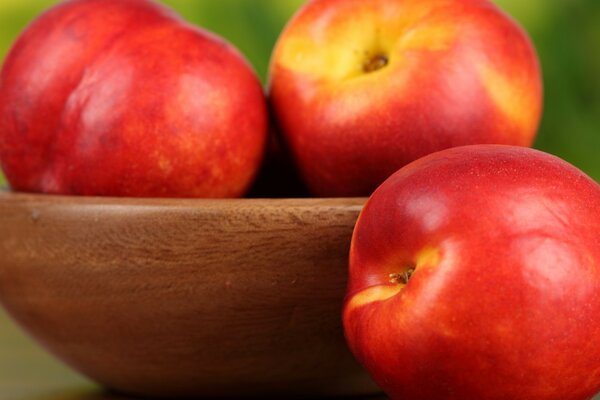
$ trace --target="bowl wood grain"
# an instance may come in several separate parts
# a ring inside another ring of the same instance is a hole
[[[11,315],[49,350],[76,369],[108,387],[132,394],[155,396],[319,395],[363,395],[379,391],[349,353],[342,334],[341,311],[347,276],[347,261],[351,232],[365,199],[235,200],[170,200],[67,197],[0,192],[0,300]]]

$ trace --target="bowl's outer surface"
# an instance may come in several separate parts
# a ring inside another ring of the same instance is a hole
[[[0,192],[0,299],[12,316],[47,348],[75,368],[103,384],[121,391],[152,396],[272,394],[289,395],[356,395],[377,392],[377,388],[353,359],[344,342],[341,324],[341,310],[347,277],[347,258],[352,231],[364,199],[249,200],[155,200],[65,197]]]

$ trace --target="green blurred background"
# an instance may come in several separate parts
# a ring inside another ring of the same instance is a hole
[[[545,111],[536,147],[557,155],[575,164],[600,182],[600,0],[496,0],[497,4],[518,20],[530,34],[539,52],[544,73],[545,87]],[[271,50],[281,29],[286,21],[304,0],[163,0],[191,21],[218,33],[237,45],[249,59],[264,81]],[[18,34],[33,17],[57,0],[0,0],[0,60],[3,58]]]

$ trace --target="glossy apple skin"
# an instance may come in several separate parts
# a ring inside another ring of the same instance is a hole
[[[402,166],[427,154],[454,146],[484,143],[530,146],[533,142],[541,116],[542,92],[541,73],[536,53],[525,32],[488,0],[312,0],[290,21],[279,39],[271,61],[269,95],[279,128],[304,179],[313,193],[319,196],[349,196],[368,195],[388,177]],[[389,61],[383,68],[366,73],[365,66],[379,55],[385,55]]]
[[[600,186],[578,169],[553,156],[528,148],[494,145],[478,145],[454,148],[429,155],[401,169],[375,191],[359,217],[351,244],[349,287],[343,315],[346,338],[353,352],[379,385],[393,398],[408,400],[495,400],[589,400],[600,387]],[[405,285],[397,275],[413,267],[414,272]]]
[[[241,54],[229,44],[212,34],[187,24],[171,11],[148,0],[75,0],[59,4],[42,15],[23,32],[6,59],[0,78],[0,157],[2,167],[13,189],[21,191],[84,195],[98,195],[160,197],[238,197],[245,193],[258,171],[266,148],[268,122],[266,100],[259,80]]]

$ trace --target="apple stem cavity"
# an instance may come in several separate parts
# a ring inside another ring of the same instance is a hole
[[[406,285],[412,276],[415,271],[415,268],[411,268],[399,273],[393,273],[389,275],[390,281],[390,283],[395,284],[401,284]]]
[[[376,54],[375,56],[366,61],[363,65],[363,71],[366,73],[371,73],[383,68],[388,65],[389,61],[388,56],[384,54]]]

